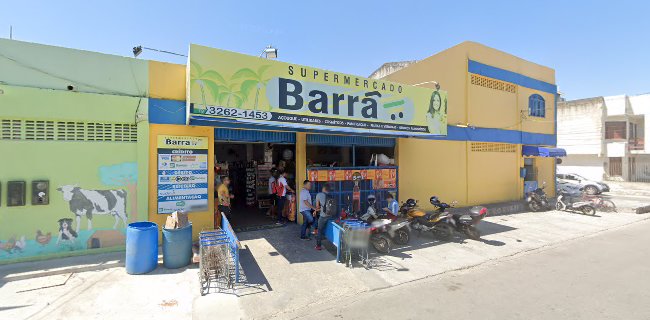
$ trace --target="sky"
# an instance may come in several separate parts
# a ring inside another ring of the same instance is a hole
[[[422,59],[464,41],[475,41],[556,70],[556,81],[565,98],[572,99],[623,94],[638,94],[650,92],[650,1],[460,1],[383,1],[304,1],[225,1],[221,0],[149,1],[65,1],[0,0],[0,37],[9,38],[9,27],[13,26],[13,39],[120,55],[130,56],[132,47],[138,45],[186,54],[190,43],[257,55],[268,45],[278,48],[279,60],[341,72],[367,76],[385,62]],[[146,51],[138,58],[183,63],[186,58]]]

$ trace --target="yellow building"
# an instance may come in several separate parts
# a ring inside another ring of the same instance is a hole
[[[554,186],[555,158],[523,155],[537,155],[536,148],[556,144],[555,125],[556,86],[554,70],[474,42],[465,42],[395,72],[382,79],[395,83],[436,90],[436,82],[447,94],[445,106],[447,113],[446,135],[427,136],[378,134],[374,132],[341,132],[320,130],[320,127],[271,125],[214,121],[210,118],[198,116],[185,109],[201,105],[200,97],[193,99],[187,90],[200,90],[195,80],[200,78],[199,71],[183,66],[150,61],[150,136],[151,154],[154,158],[156,136],[162,134],[209,136],[211,147],[209,151],[218,160],[220,153],[234,151],[227,146],[270,143],[284,146],[294,154],[296,188],[300,188],[300,182],[306,179],[320,181],[314,171],[314,177],[308,177],[315,159],[325,162],[329,161],[346,168],[366,167],[368,157],[381,152],[396,160],[399,201],[414,197],[427,207],[429,197],[435,195],[446,201],[458,200],[459,205],[488,204],[522,199],[526,188],[533,188],[545,181]],[[156,213],[156,172],[155,159],[150,162],[150,220],[161,220]],[[208,228],[213,216],[206,212],[194,214],[195,224]],[[323,80],[325,71],[306,67],[303,77]],[[357,206],[359,201],[362,205],[368,192],[362,190],[360,199],[342,200],[341,205]],[[221,59],[238,59],[238,54],[225,52]],[[249,147],[236,149],[249,154],[259,152]],[[211,91],[198,81],[204,96]],[[357,85],[363,87],[364,78],[357,78]],[[281,158],[275,149],[274,162]],[[371,90],[373,80],[365,87]],[[216,205],[210,201],[210,211]],[[533,152],[525,152],[524,145]],[[215,179],[211,170],[209,179]],[[211,158],[210,166],[215,164]]]

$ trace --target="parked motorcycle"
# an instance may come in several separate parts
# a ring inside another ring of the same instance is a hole
[[[596,208],[592,202],[590,201],[583,200],[580,195],[574,195],[566,193],[562,193],[558,196],[556,206],[556,210],[561,211],[565,211],[580,212],[587,215],[592,215],[592,216],[596,214]]]
[[[542,186],[526,194],[526,200],[529,207],[531,211],[536,212],[544,210],[550,210],[552,207],[550,203],[544,190],[546,186],[546,182],[543,182]]]
[[[417,207],[417,200],[409,199],[400,207],[400,215],[406,217],[410,223],[411,228],[420,232],[431,232],[435,238],[445,241],[451,240],[454,230],[449,221],[449,216],[445,212],[446,209],[451,207],[455,203],[449,204],[440,202],[437,197],[434,196],[430,198],[430,203],[436,207],[435,211],[427,213]]]
[[[389,253],[394,243],[400,245],[406,245],[410,240],[409,221],[403,218],[399,218],[394,221],[385,214],[379,214],[375,208],[375,203],[376,199],[374,195],[368,195],[368,207],[365,213],[359,217],[361,220],[370,224],[371,236],[370,240],[372,245],[379,252],[385,254]]]
[[[475,227],[483,218],[487,216],[488,212],[487,208],[480,206],[475,206],[470,209],[468,213],[454,213],[450,215],[450,222],[454,227],[456,231],[465,234],[469,238],[473,240],[480,240],[481,235],[479,230]]]

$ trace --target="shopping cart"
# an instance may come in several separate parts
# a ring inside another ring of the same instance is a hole
[[[232,288],[234,284],[234,260],[231,254],[231,250],[230,241],[225,231],[220,229],[209,231],[202,231],[199,235],[200,250],[199,271],[200,289],[201,295],[207,294],[213,283],[220,284],[224,284],[228,288]]]
[[[347,220],[342,220],[341,223],[343,231],[342,237],[343,259],[348,267],[353,267],[353,261],[358,259],[367,270],[370,266],[369,255],[368,247],[369,249],[370,235],[370,226],[366,223],[360,220],[352,219]]]

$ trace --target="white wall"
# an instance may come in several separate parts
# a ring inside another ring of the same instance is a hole
[[[607,116],[624,115],[626,114],[627,99],[626,95],[620,95],[614,96],[604,97],[606,108]]]
[[[646,153],[650,153],[650,98],[650,94],[644,94],[642,95],[630,96],[629,101],[631,108],[635,115],[644,115],[644,132],[640,132],[637,134],[641,135],[642,134],[645,141],[644,152]],[[644,137],[648,137],[647,139]]]
[[[607,144],[607,156],[610,157],[625,157],[626,155],[626,149],[627,143],[625,142],[610,142],[608,143]]]
[[[564,148],[569,155],[580,154],[603,155],[603,145],[604,129],[603,124],[604,110],[602,98],[594,98],[592,99],[585,99],[558,103],[557,136],[557,147]]]
[[[599,181],[603,180],[604,174],[604,166],[605,158],[592,155],[570,155],[562,159],[562,164],[557,164],[557,173],[575,173],[583,176],[589,179]]]

